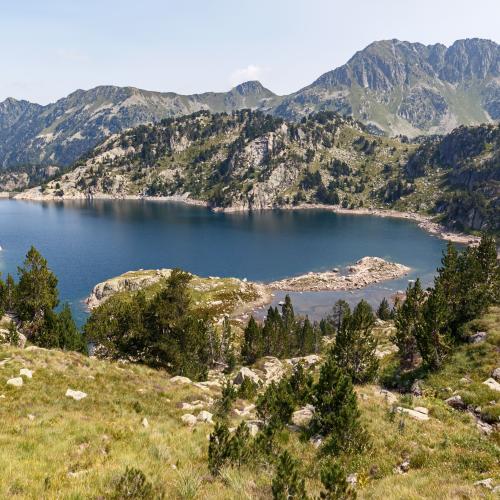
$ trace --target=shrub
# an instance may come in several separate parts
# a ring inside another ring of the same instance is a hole
[[[156,498],[154,497],[152,484],[147,479],[144,473],[139,469],[127,467],[124,473],[117,482],[112,498],[117,500],[128,499],[144,500]]]

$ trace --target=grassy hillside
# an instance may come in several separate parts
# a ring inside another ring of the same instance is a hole
[[[0,496],[14,498],[111,498],[116,492],[116,485],[128,466],[141,469],[153,486],[155,497],[176,498],[270,498],[271,471],[246,467],[225,469],[220,478],[214,479],[208,473],[206,459],[211,424],[199,423],[191,428],[180,422],[185,411],[176,406],[182,402],[205,401],[205,409],[214,412],[209,403],[218,396],[219,388],[212,386],[180,385],[172,382],[167,373],[136,365],[110,362],[52,350],[0,346],[0,395],[1,441],[0,468]],[[393,413],[387,398],[376,385],[363,385],[356,388],[364,423],[371,434],[372,449],[352,463],[352,472],[357,474],[358,498],[495,498],[483,487],[473,485],[478,480],[492,478],[495,485],[500,483],[498,431],[488,436],[480,433],[473,418],[467,413],[451,409],[443,400],[456,391],[475,404],[498,407],[499,394],[486,388],[482,383],[498,365],[498,350],[500,346],[500,308],[493,308],[474,327],[489,332],[485,343],[462,345],[441,371],[423,381],[423,397],[415,397],[394,395],[402,407],[424,406],[429,410],[429,421],[420,421]],[[319,491],[320,484],[315,476],[316,449],[308,442],[302,442],[293,431],[282,431],[279,442],[303,460],[309,491]],[[24,378],[24,385],[18,388],[6,385],[6,380],[19,374],[21,367],[33,370],[33,379]],[[89,395],[79,402],[64,396],[68,388],[83,391]],[[409,461],[409,471],[401,475],[393,471],[405,461]],[[380,328],[377,334],[387,345],[390,328]],[[383,366],[390,366],[394,359],[390,355],[383,359]],[[469,377],[472,383],[464,387],[462,377]],[[237,401],[236,406],[242,407],[249,403]],[[232,417],[232,425],[236,424],[240,417]]]

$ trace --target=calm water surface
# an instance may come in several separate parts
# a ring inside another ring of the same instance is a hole
[[[421,230],[411,221],[367,216],[341,215],[319,210],[291,211],[271,211],[249,214],[233,214],[213,213],[204,208],[172,203],[137,201],[109,201],[46,203],[0,200],[0,271],[4,276],[8,272],[14,273],[32,243],[40,250],[59,279],[61,299],[70,303],[80,323],[86,318],[82,302],[96,283],[130,270],[142,268],[179,267],[200,275],[245,277],[251,280],[268,281],[313,271],[320,271],[347,265],[364,256],[377,256],[411,266],[412,274],[402,279],[371,286],[361,292],[293,293],[293,300],[298,310],[316,317],[328,310],[337,298],[344,297],[354,302],[365,296],[374,303],[400,289],[406,288],[408,280],[418,276],[429,284],[446,243]],[[276,301],[282,300],[281,294],[276,296]]]

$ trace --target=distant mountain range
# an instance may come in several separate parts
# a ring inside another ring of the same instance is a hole
[[[197,111],[226,112],[247,108],[258,110],[289,120],[297,121],[313,112],[332,111],[352,116],[368,125],[373,132],[414,136],[425,134],[445,133],[462,124],[472,125],[500,120],[500,45],[491,41],[479,39],[458,40],[448,48],[440,44],[428,46],[395,40],[375,42],[356,54],[344,65],[323,75],[310,85],[288,96],[278,96],[255,81],[241,84],[228,92],[185,95],[147,91],[130,87],[101,86],[87,91],[78,90],[54,103],[45,106],[9,98],[0,104],[0,166],[7,167],[23,165],[49,165],[68,166],[111,135],[141,124],[156,122],[164,118],[189,114]]]

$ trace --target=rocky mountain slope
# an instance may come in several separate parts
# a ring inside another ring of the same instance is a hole
[[[284,121],[259,112],[245,110],[227,114],[212,114],[205,112],[163,121],[159,124],[139,127],[111,137],[69,171],[42,185],[19,194],[19,198],[46,199],[147,197],[172,197],[205,204],[215,209],[250,210],[308,205],[334,205],[346,208],[393,208],[404,211],[441,214],[447,223],[461,229],[472,230],[499,230],[498,214],[499,126],[462,127],[445,137],[415,141],[371,135],[361,123],[330,112],[319,113],[297,123]],[[466,199],[463,193],[472,193]]]
[[[425,46],[421,44],[392,40],[375,42],[356,54],[344,65],[323,75],[310,85],[287,97],[275,108],[274,113],[288,119],[297,119],[311,112],[322,110],[332,110],[351,115],[389,134],[419,135],[423,133],[438,133],[449,132],[460,124],[477,124],[500,119],[500,46],[494,42],[480,39],[458,40],[448,48],[441,44]]]
[[[477,39],[458,40],[449,48],[439,44],[429,46],[395,40],[375,42],[357,53],[344,65],[323,75],[310,85],[288,96],[278,97],[258,82],[246,82],[225,93],[210,92],[192,95],[154,92],[128,87],[101,86],[87,91],[78,90],[54,103],[44,106],[9,98],[0,104],[0,167],[32,164],[68,166],[111,135],[135,126],[159,121],[164,118],[189,114],[201,110],[228,112],[245,108],[258,109],[288,120],[298,121],[312,112],[328,110],[351,116],[370,125],[373,131],[412,136],[448,132],[460,124],[476,124],[500,120],[500,46],[492,41]]]
[[[141,124],[156,122],[167,117],[187,114],[204,109],[216,112],[229,112],[235,109],[248,108],[269,109],[278,97],[257,82],[246,82],[225,93],[210,92],[187,96],[171,93],[153,92],[130,87],[101,86],[87,91],[78,90],[52,104],[44,106],[10,98],[0,104],[0,167],[31,164],[67,166],[101,142],[110,135]]]

